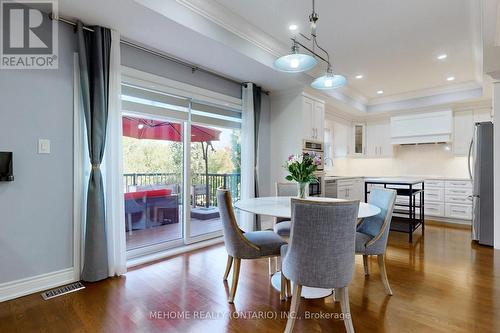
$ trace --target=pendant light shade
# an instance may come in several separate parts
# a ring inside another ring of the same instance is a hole
[[[311,83],[311,87],[315,89],[323,90],[327,90],[339,88],[344,86],[347,84],[347,80],[344,76],[336,74],[334,75],[331,69],[328,69],[325,75],[317,78]]]
[[[317,65],[317,60],[312,56],[307,54],[299,53],[299,49],[297,45],[294,44],[290,54],[283,56],[275,60],[274,64],[274,68],[280,71],[292,73],[303,72],[311,69]]]

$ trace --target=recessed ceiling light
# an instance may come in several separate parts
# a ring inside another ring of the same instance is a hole
[[[449,81],[454,81],[455,79],[455,77],[453,76],[449,76],[449,78],[448,76],[446,80]]]
[[[379,90],[378,89],[377,94],[382,95],[380,94],[384,94],[384,91],[383,90]]]
[[[359,74],[354,77],[357,79],[362,79],[364,76],[361,74]]]
[[[438,61],[439,60],[443,60],[447,58],[447,54],[441,54],[437,56]]]
[[[298,28],[299,27],[295,24],[290,24],[292,25],[288,25],[290,26],[288,27],[290,31],[296,31]]]

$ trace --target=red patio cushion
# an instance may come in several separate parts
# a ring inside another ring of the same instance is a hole
[[[159,197],[171,195],[172,191],[171,189],[160,189],[158,190],[143,191],[131,192],[125,193],[124,196],[125,200],[135,200],[142,199],[145,197]]]
[[[172,191],[171,189],[160,189],[158,190],[154,190],[146,191],[146,196],[149,197],[161,197],[171,195]]]

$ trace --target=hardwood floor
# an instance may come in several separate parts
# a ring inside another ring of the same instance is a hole
[[[227,258],[224,247],[219,245],[133,269],[123,277],[86,285],[87,289],[44,302],[38,294],[0,304],[0,332],[206,332],[284,332],[289,301],[280,303],[279,292],[270,287],[267,260],[242,261],[240,279],[234,305],[227,304],[228,287],[222,281]],[[408,243],[406,234],[391,233],[386,262],[388,276],[395,296],[386,296],[380,278],[376,257],[369,260],[371,276],[365,278],[361,256],[356,256],[356,267],[353,281],[349,288],[351,314],[356,332],[500,332],[500,252],[470,244],[470,232],[467,230],[428,224],[423,238],[417,230],[413,244]],[[343,322],[335,319],[306,319],[307,316],[340,313],[340,305],[331,298],[301,301],[294,332],[345,332]],[[191,319],[180,318],[168,319],[150,318],[156,310],[164,317],[180,314],[191,315]],[[220,318],[200,319],[200,311],[204,311]],[[278,318],[254,319],[252,311],[261,311],[260,316]]]

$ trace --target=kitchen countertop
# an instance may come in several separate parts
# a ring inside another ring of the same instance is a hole
[[[366,180],[365,181],[370,183],[391,184],[396,184],[413,185],[422,183],[426,180],[424,178],[408,177],[372,177],[374,178],[369,177],[364,179]]]
[[[344,176],[330,175],[326,175],[325,178],[327,180],[356,179],[354,178],[373,179],[392,179],[390,180],[397,179],[409,179],[432,180],[443,180],[443,181],[447,180],[466,181],[470,181],[470,178],[466,177],[455,177],[433,176]]]

